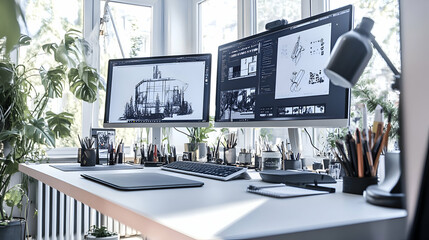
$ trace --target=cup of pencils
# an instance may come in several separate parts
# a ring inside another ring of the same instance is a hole
[[[94,142],[95,141],[87,137],[81,140],[79,136],[79,140],[81,145],[81,150],[80,148],[81,154],[81,166],[95,166],[96,162],[96,150],[93,148]]]
[[[344,141],[336,140],[336,149],[333,150],[334,155],[341,164],[346,175],[343,178],[343,193],[363,194],[363,191],[370,185],[378,184],[377,172],[380,156],[383,151],[387,152],[388,137],[391,127],[389,116],[389,123],[384,131],[382,123],[374,124],[373,129],[364,129],[361,131],[357,128],[353,136],[351,132],[348,133]]]

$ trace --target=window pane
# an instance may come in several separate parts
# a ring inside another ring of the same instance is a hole
[[[265,24],[272,21],[280,19],[284,19],[289,22],[293,22],[301,19],[301,1],[297,0],[257,0],[257,33],[265,31]]]
[[[200,50],[203,53],[212,53],[212,66],[211,85],[210,114],[212,117],[215,113],[215,94],[217,70],[217,60],[218,46],[228,42],[236,40],[238,36],[237,23],[237,1],[227,0],[206,0],[198,4],[198,12],[199,20],[198,24],[199,28]]]
[[[111,59],[141,57],[150,57],[152,28],[152,8],[147,6],[140,6],[128,4],[109,2],[109,6],[112,16],[108,15],[105,11],[105,2],[101,1],[101,8],[100,17],[108,21],[101,25],[102,33],[100,37],[100,72],[107,80],[108,61]],[[124,144],[131,147],[135,140],[133,136],[139,136],[140,129],[125,129],[117,128],[116,133],[117,139],[124,139]],[[105,99],[105,91],[100,91],[100,100],[99,123],[101,127],[104,119]],[[119,39],[116,36],[113,24],[115,24]],[[121,52],[119,42],[121,43],[124,55],[123,57]],[[143,134],[144,138],[146,134]]]
[[[59,43],[63,38],[66,31],[70,29],[83,30],[83,0],[60,1],[50,0],[26,0],[21,2],[28,28],[28,33],[32,40],[31,44],[25,47],[21,47],[19,53],[19,63],[24,63],[27,69],[34,68],[38,69],[42,66],[46,69],[58,65],[53,58],[53,56],[47,55],[42,51],[41,46],[48,43]],[[68,90],[68,84],[64,84],[63,98],[57,99],[52,99],[48,104],[48,109],[56,113],[65,112],[73,113],[74,117],[74,122],[71,128],[71,136],[63,139],[59,139],[55,142],[57,147],[65,147],[78,146],[77,136],[81,131],[81,122],[82,116],[81,101],[77,100]],[[43,92],[43,87],[37,75],[29,80],[34,84],[35,88]]]

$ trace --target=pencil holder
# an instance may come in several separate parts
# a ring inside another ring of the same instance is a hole
[[[285,170],[298,170],[302,169],[302,164],[300,160],[284,160],[285,168]]]
[[[281,168],[281,153],[277,151],[263,151],[262,154],[261,170],[280,170]]]
[[[229,149],[225,149],[224,153],[225,155],[224,154],[225,163],[230,164],[235,164],[236,162],[236,148],[233,148]]]
[[[343,193],[348,193],[362,195],[364,191],[368,186],[377,184],[378,179],[376,178],[378,177],[363,177],[365,178],[354,177],[344,176],[343,179]]]
[[[84,151],[83,150],[81,162],[81,166],[95,166],[96,162],[96,153],[95,149],[88,149]]]

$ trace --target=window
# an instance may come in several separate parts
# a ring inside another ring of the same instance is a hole
[[[99,38],[100,46],[100,73],[107,78],[108,62],[110,59],[141,57],[148,57],[151,53],[152,19],[152,7],[148,6],[109,2],[107,8],[104,1],[101,1],[100,16],[103,20],[100,26],[102,33]],[[116,138],[124,140],[125,145],[130,146],[137,140],[133,136],[138,136],[139,140],[146,137],[145,133],[141,136],[141,129],[128,129],[122,128],[116,130]],[[103,126],[105,102],[105,91],[100,91],[99,104],[100,102],[99,121],[99,125]],[[117,36],[114,28],[116,26]],[[111,14],[109,14],[109,9]]]
[[[217,60],[218,46],[228,42],[236,40],[238,36],[237,17],[237,1],[225,0],[205,0],[198,4],[199,49],[201,53],[212,53],[212,60],[211,93],[215,93],[217,70]],[[213,116],[215,107],[215,95],[211,94],[210,104],[211,102],[210,111],[210,115]]]
[[[41,66],[47,69],[56,66],[52,56],[46,57],[40,57],[46,55],[42,50],[41,46],[47,43],[59,43],[63,37],[66,31],[73,28],[82,32],[83,26],[83,0],[62,1],[48,0],[40,0],[36,1],[26,0],[20,3],[25,14],[28,30],[28,34],[32,39],[31,45],[20,48],[18,62],[27,64],[25,65],[30,68],[33,67],[38,69]],[[81,101],[77,99],[65,88],[62,98],[50,100],[48,106],[54,113],[65,112],[74,113],[74,122],[71,128],[71,136],[63,139],[57,139],[56,144],[57,147],[72,146],[77,146],[77,134],[81,133],[82,121],[82,114]],[[39,81],[33,80],[33,83],[37,83],[36,88],[44,88]],[[67,88],[69,84],[65,84],[64,87]]]
[[[301,19],[301,1],[293,0],[256,0],[257,16],[257,33],[265,31],[265,25],[266,23],[280,19],[284,19],[289,22],[293,22]]]

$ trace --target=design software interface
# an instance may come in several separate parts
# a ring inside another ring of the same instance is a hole
[[[240,40],[220,46],[218,52],[218,62],[216,104],[216,122],[236,122],[278,120],[335,119],[348,119],[350,93],[348,89],[343,89],[332,84],[323,72],[329,60],[331,50],[339,36],[352,29],[352,16],[353,10],[350,5],[336,10],[294,23],[290,24],[279,30],[269,31]]]

